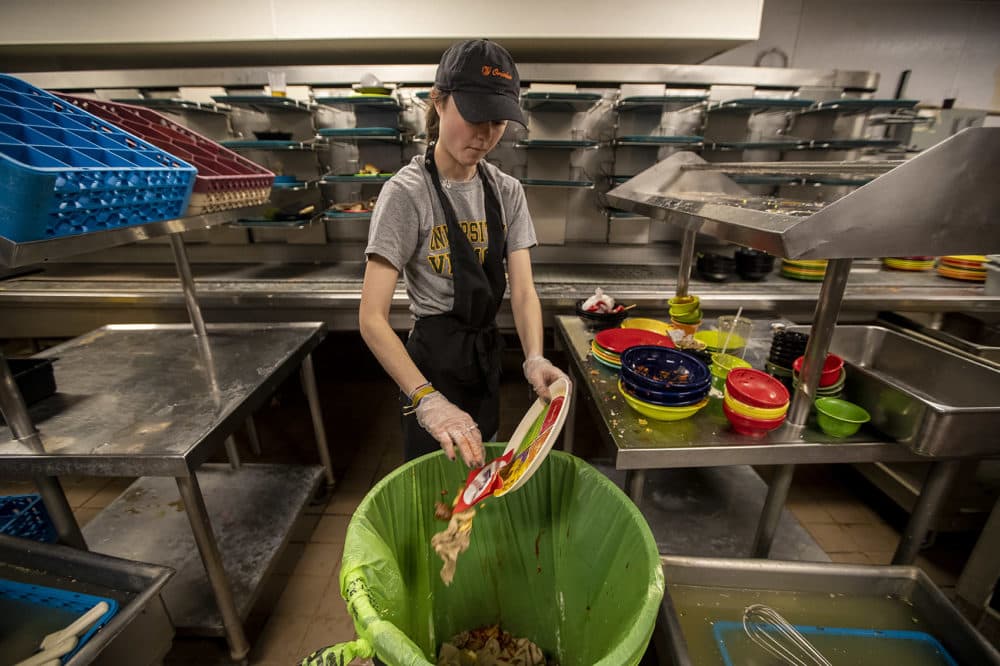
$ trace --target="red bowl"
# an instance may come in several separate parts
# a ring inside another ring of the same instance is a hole
[[[750,368],[737,368],[730,371],[726,379],[726,385],[731,396],[738,401],[751,406],[768,409],[781,407],[789,402],[790,396],[786,387],[778,380],[762,371]]]
[[[820,379],[819,386],[824,387],[831,386],[837,382],[844,365],[844,360],[840,357],[834,354],[830,353],[826,357]],[[800,374],[805,356],[800,356],[793,362],[793,371]]]
[[[773,420],[760,420],[748,418],[735,413],[723,402],[723,410],[733,429],[737,433],[750,436],[759,437],[777,428],[785,421],[785,417]]]

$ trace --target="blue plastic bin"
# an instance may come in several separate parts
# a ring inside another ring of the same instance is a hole
[[[16,242],[35,241],[142,224],[181,217],[187,208],[197,173],[195,167],[121,129],[17,78],[0,74],[0,235]]]
[[[117,601],[113,599],[59,589],[0,579],[0,599],[49,609],[64,616],[60,621],[61,626],[56,629],[64,628],[102,601],[106,602],[110,608],[79,639],[75,649],[60,659],[64,664],[83,647],[89,639],[117,613],[119,606]],[[13,655],[19,660],[30,655]],[[38,636],[39,645],[44,636]],[[9,622],[14,618],[6,618],[5,622]],[[23,620],[29,621],[30,617]]]
[[[27,495],[0,496],[0,534],[23,538],[41,542],[54,543],[58,538],[54,527],[40,496],[36,494]]]

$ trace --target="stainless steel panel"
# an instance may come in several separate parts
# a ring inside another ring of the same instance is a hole
[[[324,334],[322,323],[292,324],[239,324],[207,326],[215,377],[207,369],[206,360],[190,325],[141,325],[107,326],[48,350],[39,356],[53,359],[58,393],[28,409],[40,433],[45,451],[37,453],[12,438],[8,428],[0,426],[0,463],[4,474],[86,474],[106,476],[168,475],[185,477],[246,419],[319,343]]]
[[[973,665],[1000,664],[1000,655],[969,623],[920,569],[914,567],[800,563],[768,560],[746,560],[679,557],[663,557],[666,590],[661,611],[660,631],[665,631],[674,651],[674,664],[691,664],[676,608],[670,594],[670,586],[678,584],[747,590],[764,590],[840,594],[870,598],[894,595],[911,604],[927,625],[929,632],[937,638],[961,664]]]
[[[246,464],[236,471],[223,464],[201,466],[197,474],[239,614],[245,619],[274,563],[286,544],[292,528],[323,476],[323,467],[313,466]],[[177,629],[222,636],[222,622],[176,485],[171,478],[141,478],[87,525],[84,532],[92,551],[138,561],[151,562],[172,568],[177,573],[162,591],[163,599]]]
[[[112,598],[119,602],[119,611],[65,666],[80,666],[87,664],[147,664],[146,656],[162,658],[172,642],[173,628],[162,609],[161,590],[173,574],[170,568],[111,557],[64,546],[46,544],[0,535],[0,577],[21,582],[70,590]],[[115,655],[124,652],[132,654],[132,662],[116,660]]]
[[[1000,439],[995,435],[1000,424],[1000,370],[887,328],[876,326],[839,326],[835,329],[830,351],[843,357],[848,366],[846,396],[870,412],[873,426],[921,455],[938,457],[983,456],[1000,453]]]
[[[996,173],[1000,170],[1000,128],[968,128],[833,202],[806,203],[753,195],[724,175],[726,166],[716,173],[694,152],[677,153],[607,193],[611,204],[661,220],[667,220],[726,241],[761,249],[786,258],[830,259],[881,256],[936,255],[1000,251],[1000,228],[994,223],[995,211],[1000,205],[1000,191],[995,186]]]

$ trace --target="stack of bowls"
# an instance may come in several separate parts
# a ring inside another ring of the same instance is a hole
[[[722,397],[724,390],[727,377],[732,370],[739,368],[751,368],[750,363],[738,357],[724,353],[714,353],[711,355],[712,361],[710,368],[710,372],[712,376],[712,384],[713,394],[717,397]]]
[[[665,336],[669,336],[669,323],[656,319],[637,317],[633,317],[624,320],[620,325],[621,328],[627,328],[640,329],[654,332]]]
[[[629,348],[639,346],[653,346],[669,348],[674,348],[674,343],[669,337],[643,329],[631,328],[616,328],[602,330],[595,335],[591,347],[591,355],[600,363],[614,370],[618,370],[621,366],[621,354]]]
[[[825,275],[827,260],[795,260],[783,259],[780,274],[784,277],[797,280],[812,281],[822,281]]]
[[[947,278],[975,282],[986,282],[986,269],[985,265],[987,258],[983,255],[951,255],[941,257],[937,271],[939,275]]]
[[[750,368],[737,368],[730,372],[726,380],[724,396],[723,410],[735,432],[751,436],[762,436],[780,426],[784,421],[789,406],[790,396],[786,387],[776,379],[761,371]]]
[[[843,400],[827,397],[817,399],[814,403],[817,411],[817,423],[822,431],[831,437],[847,437],[855,434],[861,425],[871,420],[868,412],[859,406]]]
[[[808,341],[808,334],[783,330],[779,330],[774,333],[768,359],[764,366],[768,373],[779,380],[789,389],[793,389],[793,364],[795,359],[804,354]]]
[[[681,329],[687,335],[693,335],[698,329],[701,323],[702,317],[702,312],[700,308],[700,299],[696,296],[691,295],[689,296],[675,297],[668,300],[669,310],[672,324],[677,328]]]
[[[887,268],[894,270],[909,271],[928,271],[934,269],[935,261],[935,257],[931,256],[910,256],[906,257],[891,257],[883,258],[883,265]]]
[[[682,351],[658,346],[639,346],[627,349],[621,356],[621,369],[619,383],[619,390],[626,402],[635,410],[644,416],[658,421],[677,421],[692,416],[707,404],[711,378],[708,368],[696,358]]]
[[[843,359],[832,353],[827,355],[816,391],[817,396],[838,398],[842,393],[846,378],[846,372]],[[793,363],[793,389],[799,385],[799,377],[804,360],[804,356],[796,359]]]
[[[602,330],[608,328],[617,326],[628,317],[629,313],[626,309],[618,312],[609,312],[603,313],[587,311],[581,308],[585,301],[581,300],[576,302],[576,314],[590,330]]]
[[[736,271],[742,279],[750,281],[759,281],[763,279],[773,271],[774,263],[774,257],[764,252],[748,248],[738,248],[735,254]]]
[[[723,282],[732,277],[736,269],[736,261],[732,258],[724,255],[712,253],[700,253],[697,258],[696,263],[696,269],[701,278],[710,282]]]

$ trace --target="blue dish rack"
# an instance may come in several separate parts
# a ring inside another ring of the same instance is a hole
[[[11,76],[0,75],[0,235],[17,243],[44,240],[178,218],[186,212],[197,173],[195,167],[41,89]]]
[[[61,658],[61,663],[67,663],[100,628],[107,624],[118,611],[119,607],[118,602],[114,599],[53,588],[0,579],[0,598],[47,608],[74,615],[78,618],[102,601],[106,602],[109,608],[79,639],[75,649]],[[39,644],[44,636],[38,636]]]
[[[57,539],[55,528],[39,495],[34,494],[0,497],[0,534],[23,538],[41,542],[54,543]]]

